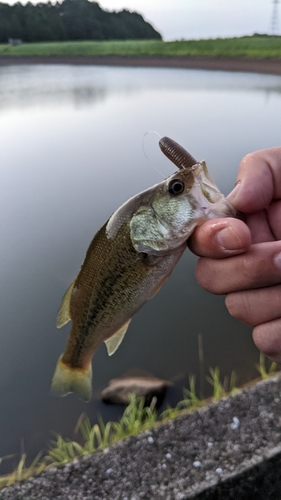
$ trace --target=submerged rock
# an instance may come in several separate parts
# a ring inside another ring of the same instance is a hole
[[[166,391],[172,384],[171,382],[154,377],[147,377],[140,376],[136,377],[130,377],[118,378],[110,380],[108,386],[101,393],[101,398],[105,403],[112,404],[117,404],[128,405],[130,401],[130,394],[134,393],[138,397],[145,397],[145,405],[148,406],[151,404],[153,398],[156,398],[157,402],[156,404],[159,405],[165,397]]]

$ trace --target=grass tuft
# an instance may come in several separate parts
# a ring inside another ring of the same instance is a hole
[[[80,432],[83,444],[78,443],[77,441],[65,440],[59,435],[51,443],[46,459],[50,467],[66,464],[76,458],[93,453],[93,452],[107,448],[108,446],[126,438],[137,434],[154,426],[157,422],[157,414],[154,400],[149,408],[145,406],[145,398],[136,399],[135,394],[131,394],[129,404],[126,408],[121,418],[118,422],[110,422],[104,423],[101,417],[99,417],[99,423],[92,426],[88,417],[84,415],[79,420],[78,425],[76,425],[76,431]]]
[[[220,377],[220,371],[218,367],[214,369],[210,368],[210,375],[212,376],[207,376],[206,379],[210,384],[213,388],[213,399],[218,400],[225,396],[233,393],[239,390],[236,386],[236,375],[234,371],[231,374],[229,381],[227,377],[225,377],[223,382],[221,382]]]
[[[260,356],[259,363],[256,367],[259,373],[262,380],[264,380],[276,373],[277,367],[277,363],[273,362],[270,364],[269,368],[266,368],[265,356],[264,353],[260,352]]]
[[[26,454],[22,454],[22,455],[16,468],[10,473],[6,475],[0,477],[0,488],[7,487],[5,486],[10,486],[15,483],[21,481],[35,475],[39,475],[42,471],[46,469],[46,464],[45,460],[40,460],[42,456],[42,452],[40,452],[29,467],[26,467]],[[0,459],[0,464],[3,459],[11,458],[15,455],[11,455]]]

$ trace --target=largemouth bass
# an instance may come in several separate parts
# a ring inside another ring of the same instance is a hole
[[[57,327],[60,328],[72,319],[72,324],[66,348],[59,360],[52,380],[51,391],[55,394],[63,396],[74,391],[87,401],[91,398],[92,372],[91,362],[94,352],[101,343],[105,342],[109,356],[115,352],[122,341],[133,315],[150,299],[156,294],[167,279],[186,248],[186,242],[196,226],[211,218],[237,216],[236,210],[232,207],[210,178],[205,161],[198,162],[176,142],[164,136],[159,142],[160,149],[180,170],[157,184],[131,198],[116,210],[94,237],[90,245],[80,271],[63,298],[57,317]]]

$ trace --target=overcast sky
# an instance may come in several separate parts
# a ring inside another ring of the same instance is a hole
[[[124,8],[138,11],[161,33],[165,40],[179,39],[238,36],[248,34],[250,35],[256,32],[263,33],[270,33],[273,8],[273,0],[99,0],[100,6],[109,10],[120,10]],[[281,4],[280,2],[278,16],[279,20],[278,25],[278,34],[281,34]],[[6,0],[5,3],[13,4],[17,0]],[[22,0],[22,4],[27,2]],[[36,0],[32,1],[36,4]]]

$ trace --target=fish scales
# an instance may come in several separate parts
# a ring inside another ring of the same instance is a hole
[[[106,331],[109,337],[112,329],[117,330],[124,322],[124,317],[130,317],[138,311],[147,300],[150,289],[153,294],[154,287],[158,285],[158,274],[162,279],[162,267],[164,262],[172,260],[170,256],[163,261],[163,257],[152,256],[136,251],[130,241],[128,228],[125,223],[119,228],[114,241],[106,237],[106,223],[93,240],[76,281],[70,304],[70,316],[74,318],[71,333],[62,361],[74,368],[83,368],[85,355],[90,346],[93,351],[99,343],[106,339]],[[160,270],[156,267],[159,260],[162,264]],[[143,287],[138,286],[141,278]],[[124,261],[124,251],[127,255]],[[85,279],[88,283],[85,288]]]
[[[205,162],[197,162],[179,145],[170,139],[164,137],[160,142],[161,149],[168,158],[175,163],[179,171],[152,187],[133,197],[122,205],[96,234],[89,247],[80,272],[65,294],[57,318],[57,326],[61,327],[71,319],[72,325],[64,354],[59,359],[52,381],[52,392],[59,395],[64,395],[74,391],[86,400],[90,400],[92,375],[91,360],[94,352],[101,343],[105,341],[109,355],[113,354],[121,343],[132,317],[145,303],[157,293],[172,271],[185,249],[187,240],[196,226],[208,219],[218,217],[237,216],[235,209],[229,204],[210,177]]]

